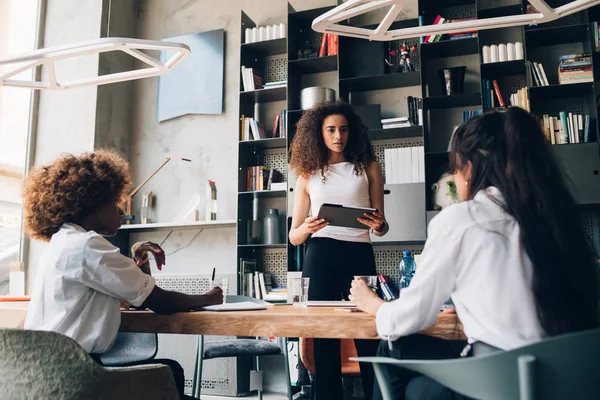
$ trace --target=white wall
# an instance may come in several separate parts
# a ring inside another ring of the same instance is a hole
[[[215,180],[218,192],[218,219],[237,219],[237,157],[238,145],[241,11],[246,12],[255,23],[264,25],[285,22],[287,18],[288,2],[280,0],[228,0],[215,2],[211,0],[175,0],[170,1],[148,0],[141,3],[137,37],[156,40],[190,33],[225,29],[224,113],[220,115],[190,115],[160,123],[156,123],[157,79],[140,80],[135,83],[134,96],[133,128],[131,138],[130,160],[137,183],[150,173],[170,154],[193,159],[192,164],[172,161],[143,188],[156,194],[156,203],[154,217],[156,221],[171,221],[179,209],[197,192],[204,199],[207,179]],[[168,255],[190,241],[198,231],[175,231],[163,245],[167,254],[167,265],[163,273],[206,273],[216,267],[223,274],[236,272],[236,238],[235,227],[205,230],[185,250]],[[297,0],[290,3],[297,11],[336,4],[334,0]],[[132,240],[150,239],[161,242],[168,232],[145,236],[132,236]],[[139,213],[141,196],[136,196],[133,205],[134,213]]]

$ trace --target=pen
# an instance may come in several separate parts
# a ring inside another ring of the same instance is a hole
[[[215,277],[216,267],[214,267],[212,273],[211,283],[211,287],[215,287],[214,286]]]

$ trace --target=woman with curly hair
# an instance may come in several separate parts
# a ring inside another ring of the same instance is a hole
[[[97,360],[100,354],[110,349],[116,338],[120,323],[120,302],[125,301],[136,307],[148,308],[163,314],[186,311],[208,305],[222,303],[223,295],[219,287],[201,295],[191,295],[163,290],[155,285],[155,279],[141,270],[149,270],[148,251],[153,253],[159,270],[165,261],[164,251],[157,245],[149,242],[137,244],[133,247],[134,261],[122,255],[119,250],[103,237],[115,235],[121,224],[121,205],[132,179],[126,161],[113,152],[102,150],[77,156],[66,154],[49,164],[32,170],[27,177],[24,189],[24,209],[25,229],[32,238],[49,242],[43,253],[40,270],[32,297],[25,323],[26,329],[55,331],[70,337],[77,342]],[[171,366],[181,398],[183,398],[184,379],[182,367],[174,360],[155,360],[151,361]]]
[[[354,275],[376,275],[374,255],[369,230],[376,236],[384,236],[389,228],[384,215],[384,192],[381,168],[377,162],[365,126],[349,104],[339,103],[323,103],[305,112],[297,125],[297,131],[291,145],[290,162],[298,177],[295,192],[292,225],[289,235],[290,242],[297,247],[311,237],[303,267],[303,277],[311,277],[308,300],[340,300],[340,294],[347,297]],[[313,399],[342,400],[340,341],[336,339],[314,339],[315,374],[311,394]],[[351,207],[374,208],[380,211],[366,215],[358,220],[365,225],[364,229],[328,226],[328,222],[316,217],[322,203],[333,203]],[[373,368],[369,363],[360,365],[366,399],[371,400],[374,377]],[[358,356],[371,356],[376,353],[377,343],[369,340],[355,340]]]

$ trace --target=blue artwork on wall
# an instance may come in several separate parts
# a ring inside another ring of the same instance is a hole
[[[181,62],[175,69],[164,75],[159,76],[158,91],[157,120],[160,122],[188,114],[222,114],[223,110],[224,56],[224,29],[167,38],[163,40],[183,43],[189,46],[191,53],[189,57]],[[162,52],[160,60],[164,62],[171,56],[166,52]]]

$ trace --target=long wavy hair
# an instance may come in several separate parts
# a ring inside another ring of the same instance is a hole
[[[504,202],[500,204],[519,224],[521,243],[533,265],[532,290],[540,323],[547,335],[552,336],[598,326],[598,281],[595,263],[595,253],[581,223],[579,212],[560,169],[537,121],[527,112],[519,108],[513,107],[504,112],[492,111],[470,119],[458,128],[451,141],[450,164],[453,170],[465,171],[468,162],[472,162],[472,171],[468,178],[469,200],[479,191],[493,185],[503,194]]]
[[[345,160],[354,164],[354,170],[357,175],[370,168],[372,162],[376,160],[371,143],[368,136],[368,130],[350,104],[342,102],[323,102],[304,113],[296,126],[296,132],[290,147],[289,158],[291,167],[300,176],[309,176],[320,170],[323,178],[328,166],[329,150],[325,144],[322,133],[324,120],[330,115],[341,115],[345,117],[348,123],[348,142],[344,152]]]

